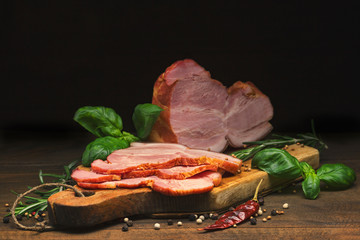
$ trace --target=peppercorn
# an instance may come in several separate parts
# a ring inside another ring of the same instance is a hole
[[[209,214],[208,213],[204,213],[203,216],[206,218],[204,219],[208,219],[209,218]]]
[[[41,216],[44,217],[47,215],[44,213],[42,213]]]
[[[129,221],[129,219],[128,218],[124,218],[124,221],[125,223]]]
[[[202,219],[198,218],[196,221],[197,224],[201,224],[202,223]]]
[[[10,211],[9,207],[7,210],[6,208],[6,212],[10,212]]]
[[[37,221],[42,222],[44,220],[43,217],[39,216],[37,219]]]
[[[287,209],[289,207],[288,203],[284,203],[283,206],[284,209]]]
[[[174,220],[170,219],[167,221],[168,225],[173,225],[173,221]]]
[[[256,218],[251,218],[250,221],[251,225],[256,225],[257,223],[257,222]]]
[[[125,224],[122,228],[123,233],[124,232],[128,231],[128,226],[126,225]]]
[[[35,216],[36,214],[35,210],[34,212],[33,210],[32,215]]]
[[[273,216],[276,216],[277,214],[276,210],[274,208],[271,212],[272,217]]]
[[[11,217],[7,216],[3,218],[3,223],[9,223],[10,222],[10,218]]]
[[[217,213],[213,213],[211,217],[212,220],[217,220],[219,215]]]
[[[128,220],[126,223],[128,227],[132,227],[133,225],[133,221],[132,220]]]
[[[155,223],[154,225],[154,229],[157,230],[161,229],[160,228],[160,224],[159,223]]]
[[[177,224],[178,226],[182,226],[183,225],[181,221],[180,220]]]
[[[203,222],[205,219],[206,218],[202,215],[198,217],[200,218],[198,219],[201,219]]]
[[[259,197],[258,201],[259,205],[262,205],[260,206],[264,205],[264,198],[263,197]]]
[[[271,220],[272,217],[270,215],[266,217],[268,218],[266,219]]]
[[[192,213],[189,217],[190,222],[191,221],[195,221],[197,219],[197,215],[193,214]]]
[[[258,211],[258,215],[260,216],[264,213],[263,212],[260,208]]]
[[[267,221],[267,218],[263,218],[262,221],[265,222]]]
[[[264,209],[263,208],[263,212],[266,212],[268,210]]]
[[[40,215],[41,216],[44,212],[40,210],[38,211],[38,215]]]
[[[6,207],[9,207],[9,204],[7,203],[6,202],[4,206]]]
[[[16,219],[19,221],[23,220],[22,219],[22,215],[16,215]]]

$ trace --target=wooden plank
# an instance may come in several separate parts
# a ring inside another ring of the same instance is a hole
[[[128,216],[142,214],[188,212],[217,211],[249,198],[252,196],[260,179],[265,179],[259,191],[267,191],[289,182],[287,180],[270,177],[267,173],[253,168],[250,172],[243,171],[238,175],[223,178],[222,184],[208,193],[177,197],[166,196],[147,188],[131,189],[117,189],[111,190],[83,191],[89,196],[85,198],[78,197],[70,190],[64,191],[54,195],[48,199],[50,224],[71,227],[90,226],[116,219]],[[301,161],[305,161],[315,168],[319,167],[319,154],[318,150],[307,146],[291,145],[288,149],[289,153],[296,157]],[[244,164],[251,165],[251,161],[248,161]]]

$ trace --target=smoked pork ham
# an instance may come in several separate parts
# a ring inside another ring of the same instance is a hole
[[[212,79],[210,73],[191,59],[174,62],[157,80],[154,86],[152,103],[157,105],[163,109],[151,132],[149,139],[154,142],[179,143],[191,148],[222,152],[229,144],[234,147],[241,147],[244,141],[252,141],[260,139],[266,135],[272,130],[272,126],[268,121],[273,117],[273,109],[271,104],[269,98],[262,93],[251,83],[236,82],[233,86],[228,89],[224,86],[219,81]]]
[[[138,178],[124,179],[117,181],[111,181],[100,183],[96,183],[78,182],[78,186],[88,189],[113,189],[117,187],[122,188],[130,188],[147,187],[151,187],[155,191],[161,193],[165,195],[174,196],[181,196],[193,194],[198,194],[206,192],[211,191],[214,186],[218,186],[220,184],[222,177],[220,173],[210,171],[206,171],[191,177],[184,180],[168,179],[163,179],[153,176],[142,178]]]
[[[107,157],[107,162],[100,160],[96,160],[91,164],[91,168],[94,172],[104,174],[114,174],[119,175],[134,171],[153,169],[167,169],[176,166],[194,166],[206,164],[212,165],[234,174],[236,174],[241,165],[242,161],[238,159],[225,154],[220,153],[188,148],[178,144],[140,143],[136,143],[125,149],[120,149],[113,152]]]

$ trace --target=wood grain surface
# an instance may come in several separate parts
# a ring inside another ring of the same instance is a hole
[[[317,200],[305,200],[301,187],[301,183],[291,184],[287,187],[265,196],[265,203],[262,207],[268,210],[262,217],[258,219],[257,225],[253,226],[246,222],[228,230],[206,233],[198,232],[197,228],[215,222],[209,219],[200,225],[190,221],[184,216],[172,216],[174,222],[182,221],[183,225],[179,228],[176,224],[167,226],[167,219],[157,219],[151,218],[147,215],[138,215],[130,217],[134,221],[134,226],[129,228],[129,232],[123,232],[121,229],[124,224],[121,218],[91,227],[82,228],[64,229],[40,233],[19,230],[12,221],[8,224],[0,223],[0,239],[112,239],[224,239],[360,239],[360,223],[359,219],[360,205],[360,188],[357,180],[354,186],[344,191],[329,191],[323,188]],[[47,135],[41,138],[28,137],[14,138],[9,141],[0,141],[0,161],[1,165],[0,172],[0,208],[3,217],[6,213],[5,203],[12,204],[16,197],[10,190],[21,193],[26,191],[28,186],[34,186],[39,184],[38,173],[41,168],[46,173],[63,173],[63,166],[80,157],[86,145],[91,139],[85,136],[69,135],[51,137]],[[323,138],[330,148],[320,154],[320,164],[329,163],[343,163],[353,168],[359,180],[360,174],[360,133],[340,133],[336,134],[322,134]],[[289,205],[289,209],[285,209],[285,214],[272,217],[270,221],[262,222],[261,218],[268,215],[271,209],[280,209],[286,201]],[[21,224],[31,225],[35,223],[34,219],[28,220],[24,219]],[[153,226],[157,222],[161,224],[161,230],[154,230]]]
[[[72,227],[84,227],[93,225],[128,216],[143,214],[166,213],[186,213],[219,211],[252,197],[260,180],[264,179],[259,191],[268,191],[290,181],[282,179],[271,177],[263,171],[256,169],[249,171],[244,171],[244,165],[240,174],[224,177],[220,185],[209,192],[201,194],[196,194],[178,197],[168,196],[155,192],[148,188],[99,190],[95,191],[84,191],[89,196],[84,198],[75,196],[74,192],[71,190],[60,192],[51,196],[48,200],[49,211],[51,224]],[[311,147],[296,145],[290,145],[287,150],[300,161],[306,161],[316,169],[319,165],[319,151]],[[244,164],[250,167],[252,162],[247,160]]]

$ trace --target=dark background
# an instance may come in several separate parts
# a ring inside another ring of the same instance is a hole
[[[357,87],[359,79],[359,1],[330,2],[276,1],[238,3],[229,1],[148,1],[132,3],[121,1],[1,1],[1,18],[1,99],[0,134],[5,138],[12,136],[14,132],[22,134],[32,133],[85,131],[71,119],[78,108],[87,105],[101,105],[114,108],[123,118],[125,130],[132,131],[131,115],[136,104],[151,102],[153,84],[159,75],[176,60],[191,58],[210,71],[213,77],[228,87],[237,80],[254,82],[271,100],[275,111],[272,123],[276,131],[290,131],[301,132],[310,130],[310,119],[314,119],[319,132],[360,131],[359,91]]]

